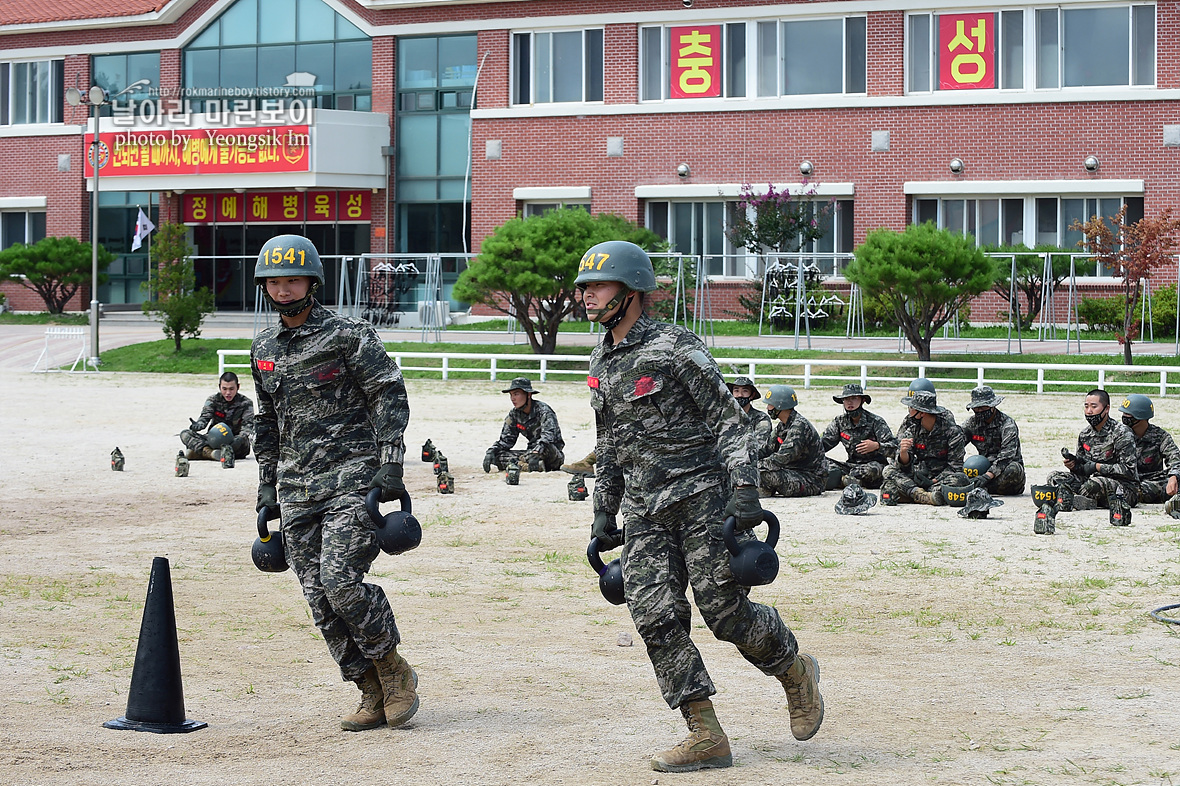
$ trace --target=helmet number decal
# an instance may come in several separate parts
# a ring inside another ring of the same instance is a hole
[[[610,253],[587,253],[582,259],[578,267],[579,272],[590,270],[601,270],[603,265],[610,256]]]
[[[284,253],[283,247],[274,247],[267,252],[264,264],[277,266],[281,265],[285,262],[291,265],[296,264],[296,255],[298,255],[298,264],[303,267],[306,263],[306,251],[303,249],[287,248]]]

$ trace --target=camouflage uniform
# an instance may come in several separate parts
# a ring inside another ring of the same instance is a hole
[[[788,422],[777,421],[772,439],[777,449],[758,462],[761,493],[767,496],[803,497],[821,494],[826,488],[827,465],[819,434],[811,423],[797,411],[792,410]]]
[[[559,470],[564,462],[564,443],[556,415],[552,408],[544,402],[533,398],[531,409],[527,414],[522,409],[512,408],[504,420],[501,435],[490,449],[494,454],[497,465],[502,469],[506,468],[508,463],[517,461],[525,454],[538,456],[542,460],[544,471]],[[511,450],[521,435],[526,438],[527,450]]]
[[[362,581],[378,552],[374,527],[363,505],[368,485],[382,463],[404,463],[403,433],[409,418],[408,401],[401,373],[384,349],[374,329],[366,323],[337,315],[315,302],[303,324],[291,329],[282,324],[266,329],[254,341],[251,355],[259,408],[255,426],[260,484],[276,484],[287,558],[299,579],[315,621],[346,681],[359,681],[372,666],[370,661],[386,657],[401,640],[383,588]]]
[[[844,474],[854,479],[864,488],[880,488],[883,482],[885,468],[889,458],[896,453],[897,441],[886,421],[878,415],[861,409],[856,420],[847,412],[833,419],[822,435],[821,443],[824,453],[842,443],[847,453],[848,470]],[[872,453],[859,455],[854,448],[865,439],[880,442],[880,448]]]
[[[1023,493],[1026,479],[1017,424],[1009,415],[994,409],[995,415],[989,423],[976,414],[970,415],[962,427],[965,437],[977,450],[979,454],[985,456],[991,463],[989,470],[994,477],[984,488],[992,494],[1005,495],[1019,495]]]
[[[192,450],[204,445],[204,437],[199,435],[209,427],[224,422],[234,433],[233,448],[235,459],[241,459],[249,455],[251,447],[250,436],[254,430],[254,418],[255,410],[253,401],[239,391],[231,402],[227,402],[220,392],[208,397],[198,418],[190,428],[181,432],[180,437],[186,448]]]
[[[1143,436],[1135,438],[1138,455],[1137,470],[1140,482],[1140,493],[1138,501],[1142,503],[1163,503],[1169,499],[1166,488],[1169,477],[1175,476],[1180,478],[1180,452],[1170,434],[1159,426],[1150,423]]]
[[[918,422],[908,417],[897,433],[898,442],[909,437],[914,440],[913,447],[909,452],[910,460],[908,464],[902,464],[896,454],[890,458],[889,466],[884,470],[884,481],[897,487],[900,497],[898,501],[913,500],[913,491],[920,489],[937,492],[943,483],[962,472],[966,442],[961,428],[954,424],[953,419],[937,415],[932,429],[928,433]]]
[[[760,459],[774,452],[778,445],[773,439],[774,423],[766,412],[750,406],[744,410],[747,420],[747,427],[753,455]]]
[[[608,331],[591,356],[589,383],[597,427],[595,510],[620,514],[625,536],[622,558],[626,599],[636,627],[646,645],[663,697],[672,708],[713,695],[715,688],[689,632],[686,616],[686,591],[690,585],[703,618],[716,637],[734,644],[746,659],[768,675],[786,675],[796,658],[797,642],[774,608],[749,601],[746,588],[737,584],[728,567],[728,555],[721,536],[725,507],[733,486],[757,484],[746,421],[702,342],[692,332],[641,316],[617,345]]]
[[[1097,431],[1089,425],[1079,433],[1075,454],[1080,461],[1090,461],[1102,465],[1100,472],[1083,479],[1073,472],[1055,471],[1048,476],[1047,485],[1065,486],[1067,500],[1071,494],[1081,494],[1093,500],[1100,506],[1108,506],[1107,501],[1121,486],[1126,504],[1134,506],[1139,502],[1140,484],[1137,470],[1138,454],[1133,433],[1122,423],[1108,416],[1102,429]]]

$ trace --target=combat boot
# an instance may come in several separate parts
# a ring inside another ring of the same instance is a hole
[[[804,741],[810,739],[818,732],[824,716],[824,703],[818,687],[820,675],[817,658],[806,654],[799,654],[786,674],[778,677],[784,688],[787,698],[792,734],[797,740]]]
[[[400,726],[409,721],[418,710],[419,700],[416,691],[418,680],[416,673],[407,662],[394,649],[387,656],[373,661],[380,682],[384,697],[384,712],[386,721],[390,727]]]
[[[945,498],[941,497],[941,493],[937,494],[919,488],[911,492],[910,495],[913,501],[920,504],[935,506],[946,505]]]
[[[1096,501],[1084,495],[1078,494],[1074,494],[1072,498],[1072,508],[1074,511],[1089,510],[1097,509],[1097,505]]]
[[[189,448],[185,454],[186,458],[190,461],[201,460],[201,449]]]
[[[732,756],[729,742],[716,717],[711,700],[687,701],[680,709],[689,729],[689,736],[671,749],[655,754],[651,761],[651,769],[662,772],[686,772],[709,768],[723,768],[732,766]]]
[[[1180,497],[1174,496],[1168,499],[1165,503],[1163,509],[1165,513],[1175,519],[1180,519]]]
[[[198,450],[198,456],[200,459],[212,461],[219,461],[218,451],[208,446],[204,446]]]
[[[563,471],[571,474],[579,474],[591,477],[595,476],[596,451],[591,451],[587,456],[575,462],[564,464],[560,467]]]
[[[1065,483],[1057,486],[1057,507],[1059,512],[1070,512],[1074,510],[1073,503],[1074,495],[1071,489]]]
[[[359,705],[355,712],[342,718],[341,723],[342,729],[350,731],[361,731],[371,729],[383,725],[386,721],[384,706],[384,693],[376,668],[370,668],[361,679],[356,682],[362,693]]]

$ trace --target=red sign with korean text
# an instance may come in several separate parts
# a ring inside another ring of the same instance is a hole
[[[940,77],[940,90],[992,88],[996,87],[995,70],[995,13],[980,13],[976,14],[939,15]]]
[[[250,128],[179,129],[107,132],[100,133],[100,148],[105,147],[110,154],[101,157],[101,176],[180,175],[310,171],[309,125]],[[87,159],[84,163],[85,177],[93,177],[93,164]],[[93,134],[85,134],[87,149],[93,144]]]
[[[670,28],[671,75],[670,94],[671,98],[691,98],[716,97],[721,95],[721,25],[678,27]]]
[[[186,224],[229,223],[302,223],[367,222],[371,220],[371,192],[366,190],[350,191],[211,193],[189,193],[182,196],[182,221]]]

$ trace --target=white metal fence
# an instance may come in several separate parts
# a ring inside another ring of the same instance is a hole
[[[1165,397],[1175,387],[1180,394],[1180,366],[1057,364],[844,359],[764,359],[717,357],[717,362],[727,376],[745,374],[758,384],[777,383],[800,384],[804,389],[816,386],[839,386],[856,381],[866,388],[903,386],[916,377],[934,375],[938,384],[989,385],[1003,389],[1034,392],[1082,390],[1112,386],[1149,391]],[[581,381],[588,373],[589,355],[546,355],[407,352],[389,352],[403,371],[436,374],[440,379],[484,378],[492,381],[526,374],[541,381]],[[249,369],[249,350],[219,350],[219,374],[231,369]],[[245,358],[247,362],[234,362],[230,359]]]

